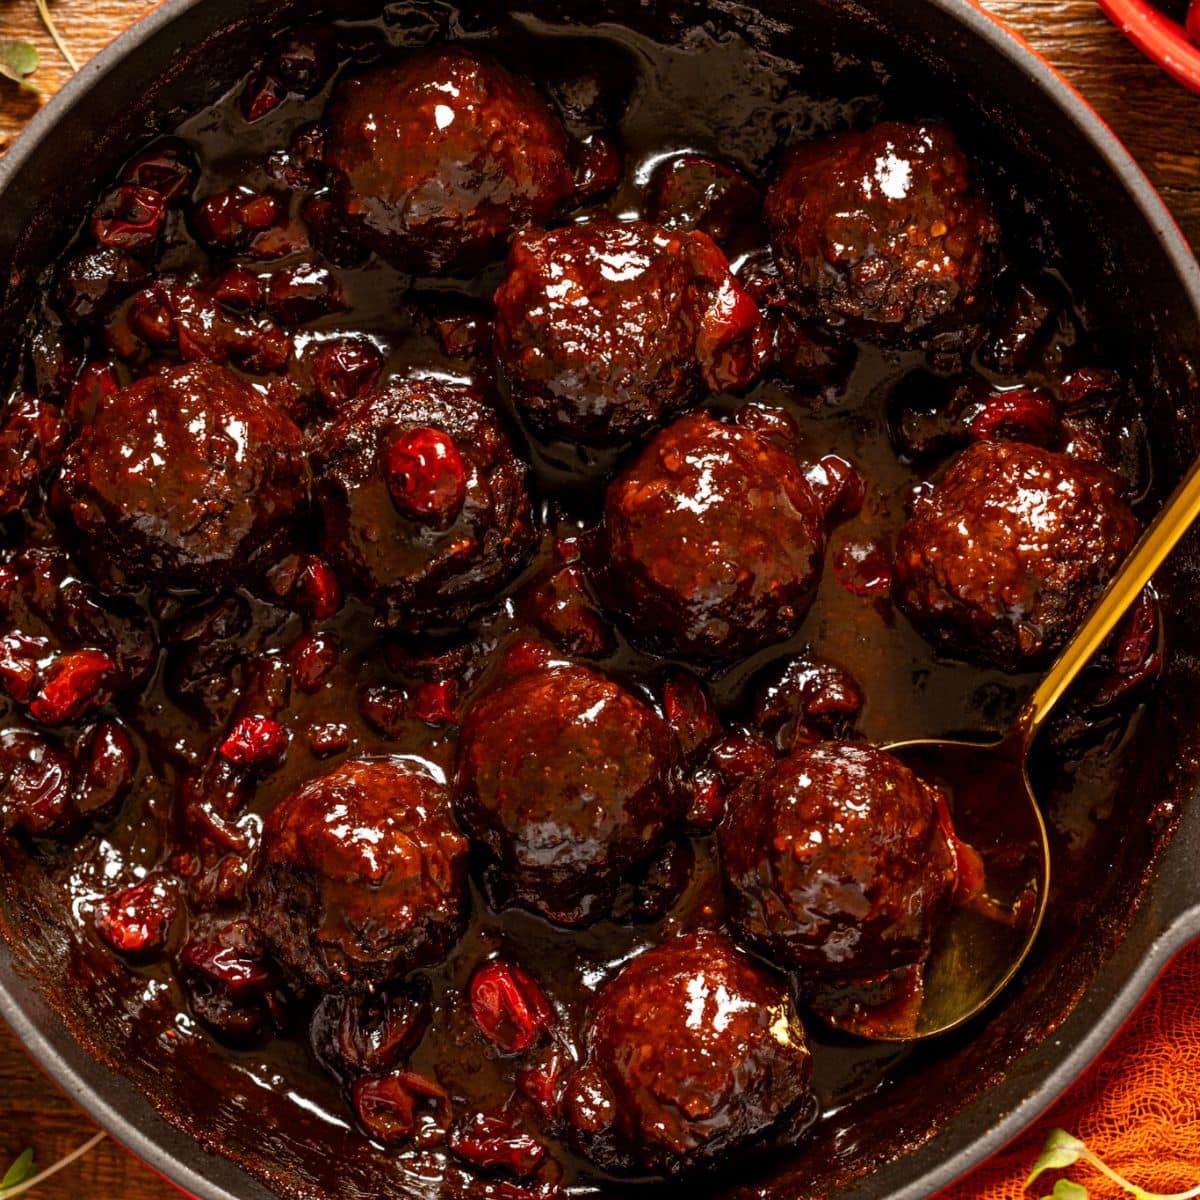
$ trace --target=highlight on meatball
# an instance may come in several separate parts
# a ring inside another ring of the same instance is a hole
[[[766,335],[759,309],[732,276],[723,252],[702,232],[673,232],[639,221],[619,222],[603,218],[550,231],[526,233],[516,241],[509,256],[508,275],[496,294],[495,342],[498,360],[510,386],[516,408],[539,435],[594,444],[627,441],[701,400],[707,388],[716,391],[747,387],[758,371],[754,338]]]
[[[561,924],[584,924],[608,914],[619,884],[632,868],[651,859],[680,822],[686,807],[676,741],[668,725],[646,703],[598,672],[582,666],[552,666],[531,671],[493,689],[471,707],[461,729],[455,799],[460,824],[485,855],[510,900]]]
[[[931,491],[921,495],[897,538],[894,583],[896,601],[918,630],[946,655],[1015,672],[1040,666],[1062,647],[1086,615],[1139,536],[1137,520],[1122,496],[1120,480],[1104,467],[1020,442],[984,441],[965,450]]]
[[[568,137],[561,123],[531,84],[482,54],[455,46],[426,50],[343,79],[336,88],[327,113],[328,141],[325,156],[336,204],[353,235],[399,268],[429,274],[480,266],[502,252],[517,229],[552,220],[572,196],[575,184],[568,158]]]
[[[947,126],[884,122],[863,131],[852,131],[792,148],[766,198],[765,213],[779,266],[796,302],[806,314],[876,335],[911,335],[964,317],[978,303],[999,231],[988,205],[973,183],[970,164]]]
[[[794,1142],[815,1115],[808,1041],[785,985],[718,933],[698,932],[675,938],[634,958],[598,993],[586,1031],[586,1065],[568,1082],[565,1103],[570,1136],[582,1153],[606,1169],[675,1175],[714,1165],[741,1149]]]
[[[318,434],[313,452],[314,492],[322,515],[322,549],[344,583],[377,604],[392,625],[409,628],[454,622],[489,600],[518,572],[535,540],[525,466],[515,455],[495,413],[471,386],[426,377],[390,382],[348,406]]]
[[[936,926],[951,904],[957,880],[957,858],[944,805],[935,791],[892,754],[868,745],[832,741],[802,747],[735,791],[718,832],[723,877],[733,924],[739,935],[780,966],[825,979],[864,980],[923,960]]]
[[[619,591],[632,629],[657,645],[697,659],[726,660],[745,655],[794,635],[808,609],[821,575],[825,535],[822,511],[799,463],[768,435],[699,413],[683,418],[657,435],[607,492],[605,515],[613,587]]]
[[[411,970],[441,961],[460,936],[467,910],[467,842],[455,826],[447,787],[410,758],[353,759],[300,787],[276,807],[264,824],[260,865],[249,890],[252,921],[273,957],[299,981],[322,988],[357,990],[378,986]]]
[[[100,582],[115,587],[148,582],[167,587],[216,587],[246,579],[286,532],[291,521],[307,500],[309,477],[301,431],[281,409],[224,366],[196,363],[168,368],[100,399],[94,416],[67,450],[55,495],[81,532],[81,549]]]

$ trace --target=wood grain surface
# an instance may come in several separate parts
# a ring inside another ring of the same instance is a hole
[[[1074,84],[1129,147],[1168,202],[1193,246],[1200,249],[1200,100],[1173,83],[1126,42],[1090,0],[988,0],[989,9],[1006,20]],[[43,1078],[10,1034],[0,1026],[0,1156],[13,1157],[28,1145],[35,1147],[40,1163],[52,1162],[86,1140],[93,1131],[88,1121]],[[108,1141],[35,1192],[41,1200],[165,1200],[178,1194]],[[146,0],[52,0],[51,6],[63,36],[80,62],[96,53],[147,7]],[[63,83],[70,73],[38,22],[33,0],[0,0],[0,38],[19,37],[35,42],[43,56],[35,81],[47,96]],[[41,102],[0,80],[0,150],[10,144]]]

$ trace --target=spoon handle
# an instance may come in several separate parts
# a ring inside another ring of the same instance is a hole
[[[1026,742],[1030,741],[1054,706],[1124,616],[1159,567],[1200,515],[1200,462],[1199,458],[1141,537],[1087,618],[1062,651],[1020,713],[1017,724]]]

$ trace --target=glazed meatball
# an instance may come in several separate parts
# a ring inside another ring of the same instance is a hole
[[[246,579],[280,539],[307,498],[309,478],[301,431],[285,413],[228,369],[213,364],[195,363],[166,369],[101,399],[94,416],[67,451],[56,493],[81,532],[81,549],[99,580],[106,585],[152,583],[159,587],[216,587]]]
[[[727,659],[742,656],[793,635],[805,615],[819,580],[825,538],[821,508],[799,464],[774,440],[751,429],[722,423],[704,412],[685,417],[657,435],[608,492],[605,509],[613,586],[620,593],[632,627],[657,645],[697,659]]]
[[[1012,672],[1042,664],[1066,643],[1138,537],[1137,520],[1122,497],[1119,480],[1103,467],[1020,442],[979,442],[963,452],[933,489],[921,496],[897,539],[894,577],[896,601],[924,636],[946,654]]]
[[[595,444],[627,441],[700,400],[707,385],[716,391],[744,382],[728,359],[753,355],[752,339],[762,322],[758,309],[731,276],[723,252],[703,233],[674,233],[646,223],[600,220],[520,237],[511,250],[508,275],[496,294],[495,348],[518,410],[540,435]]]
[[[587,1062],[567,1085],[566,1108],[572,1139],[583,1153],[608,1170],[673,1174],[714,1165],[735,1152],[765,1143],[782,1144],[795,1139],[815,1114],[808,1043],[785,986],[717,933],[701,932],[678,937],[638,956],[599,992],[586,1033]]]
[[[299,980],[318,987],[356,990],[380,985],[413,969],[440,961],[459,937],[466,914],[467,843],[454,824],[447,789],[409,758],[349,761],[294,791],[266,819],[262,837],[261,864],[249,890],[252,921],[274,958]]]
[[[718,834],[723,875],[733,923],[739,934],[782,967],[799,968],[816,977],[858,980],[921,961],[937,923],[947,910],[957,881],[956,855],[941,797],[894,756],[866,745],[830,741],[802,747],[735,791]]]
[[[648,706],[614,682],[588,667],[565,666],[535,669],[489,692],[470,709],[461,731],[456,788],[456,810],[462,826],[483,851],[512,901],[562,924],[582,924],[609,912],[618,885],[631,868],[654,857],[685,810],[676,742],[667,724]]]
[[[317,437],[313,455],[316,477],[314,488],[323,519],[322,543],[326,556],[346,583],[379,606],[394,626],[417,627],[434,622],[449,624],[490,599],[518,571],[534,541],[525,465],[516,457],[493,409],[471,387],[430,378],[391,382],[346,407]]]
[[[575,190],[564,128],[532,86],[488,58],[462,47],[444,47],[375,67],[339,82],[327,114],[328,142],[325,157],[336,203],[353,234],[399,268],[430,274],[482,265],[503,251],[514,232],[528,225],[546,223],[562,209]]]
[[[978,301],[998,231],[988,206],[973,186],[969,164],[951,131],[943,126],[886,122],[862,132],[849,132],[792,149],[766,200],[765,213],[778,263],[796,302],[807,315],[876,335],[908,335],[964,317]]]

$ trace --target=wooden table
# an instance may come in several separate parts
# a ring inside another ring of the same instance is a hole
[[[1182,90],[1126,43],[1090,0],[989,0],[989,8],[1014,26],[1076,85],[1135,154],[1174,212],[1192,245],[1200,250],[1200,99]],[[91,1125],[39,1073],[6,1030],[0,1027],[0,1155],[14,1156],[27,1145],[34,1146],[42,1163],[52,1162],[91,1136]],[[42,1200],[83,1200],[113,1196],[122,1200],[164,1200],[178,1194],[107,1141],[35,1193]],[[62,34],[80,61],[97,52],[146,7],[145,0],[58,0],[53,6]],[[67,70],[38,23],[33,0],[0,0],[0,37],[23,37],[35,42],[44,56],[36,81],[47,94],[66,80]],[[35,111],[39,102],[6,85],[0,91],[0,147],[8,145]]]

